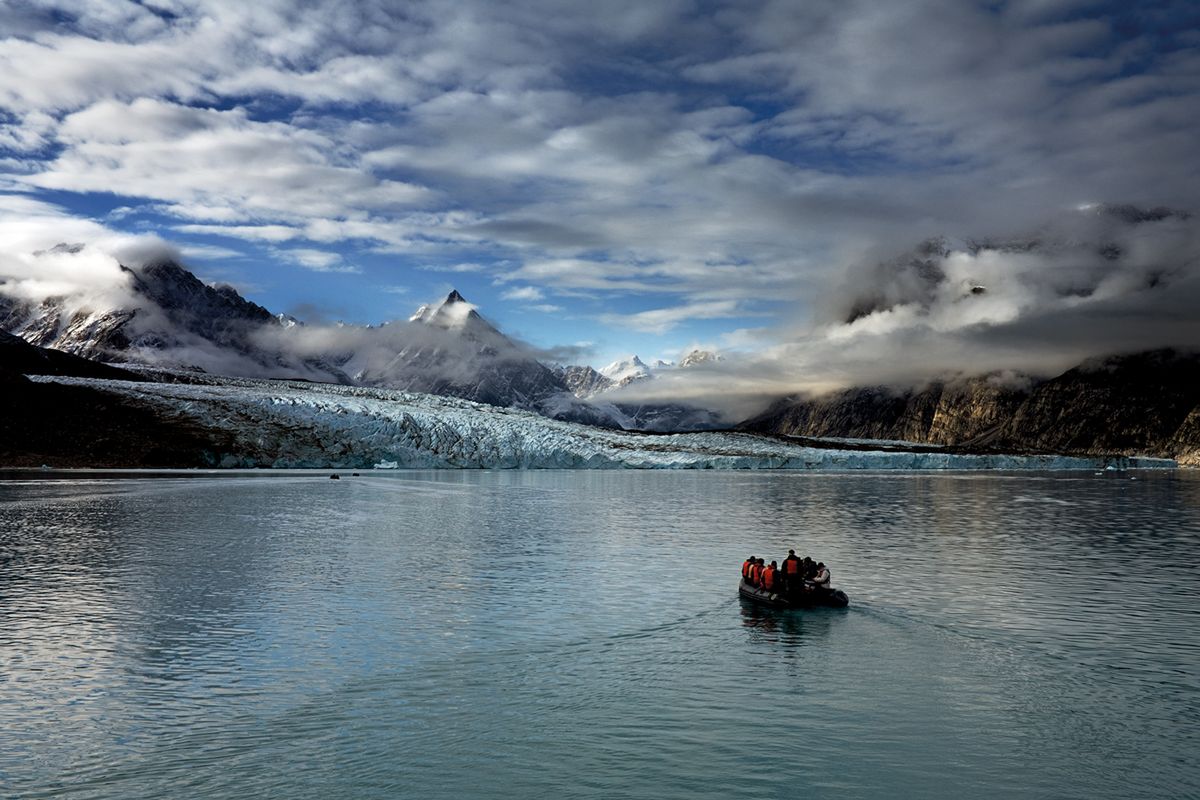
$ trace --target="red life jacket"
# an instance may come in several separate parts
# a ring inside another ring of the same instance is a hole
[[[800,572],[800,559],[790,557],[783,560],[783,571],[788,575],[798,575]]]
[[[763,587],[769,590],[773,588],[776,569],[768,565],[763,571]]]
[[[743,564],[741,572],[743,579],[749,579],[750,575],[750,570],[753,564],[748,558]]]
[[[759,585],[763,568],[763,567],[757,564],[757,563],[750,568],[750,582],[754,585]]]

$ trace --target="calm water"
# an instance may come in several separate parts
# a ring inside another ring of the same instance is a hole
[[[451,473],[306,476],[0,482],[0,796],[26,798],[736,797],[1200,797],[1200,475],[842,475],[723,473]],[[852,601],[849,609],[774,613],[736,598],[738,566],[749,553],[779,559],[790,546],[825,560]]]

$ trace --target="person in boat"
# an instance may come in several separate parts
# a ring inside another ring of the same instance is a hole
[[[755,559],[753,564],[750,567],[747,582],[753,586],[758,586],[760,581],[761,567],[762,559]]]
[[[777,578],[778,570],[776,562],[772,560],[771,564],[764,569],[762,575],[762,588],[768,591],[775,591],[780,583]]]
[[[810,582],[816,573],[816,564],[810,557],[805,556],[802,561],[801,570],[803,579]]]
[[[819,590],[828,591],[830,588],[831,576],[830,572],[823,562],[820,562],[815,565],[816,567],[812,581]]]
[[[743,562],[741,573],[743,580],[749,582],[751,573],[751,568],[756,564],[756,557],[752,556]]]
[[[794,549],[789,549],[787,557],[783,559],[781,566],[781,575],[785,590],[790,590],[800,582],[801,578],[801,560],[796,555]]]

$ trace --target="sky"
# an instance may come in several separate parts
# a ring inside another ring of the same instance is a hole
[[[675,360],[694,346],[732,354],[710,392],[734,379],[777,390],[967,369],[1063,368],[1080,356],[1128,346],[1200,346],[1197,209],[1200,180],[1200,9],[1192,2],[1103,3],[1050,0],[879,3],[851,0],[595,1],[225,2],[221,0],[0,0],[0,279],[40,269],[32,254],[59,241],[86,241],[117,256],[157,244],[172,247],[203,280],[232,284],[253,301],[316,325],[340,320],[368,325],[399,318],[456,288],[502,330],[562,359],[599,366],[626,354]],[[98,284],[112,270],[78,261],[52,277],[61,283]],[[931,237],[945,237],[931,279],[905,259]],[[1106,213],[1106,203],[1172,210],[1155,218]],[[1045,247],[982,251],[969,243],[1034,240]]]

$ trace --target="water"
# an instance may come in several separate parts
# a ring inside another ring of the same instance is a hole
[[[1200,797],[1200,475],[834,475],[745,473],[447,472],[381,475],[84,479],[0,483],[0,796],[24,798],[736,797]],[[736,599],[737,569],[748,554],[779,559],[790,546],[823,559],[852,599],[848,610],[769,611]]]

